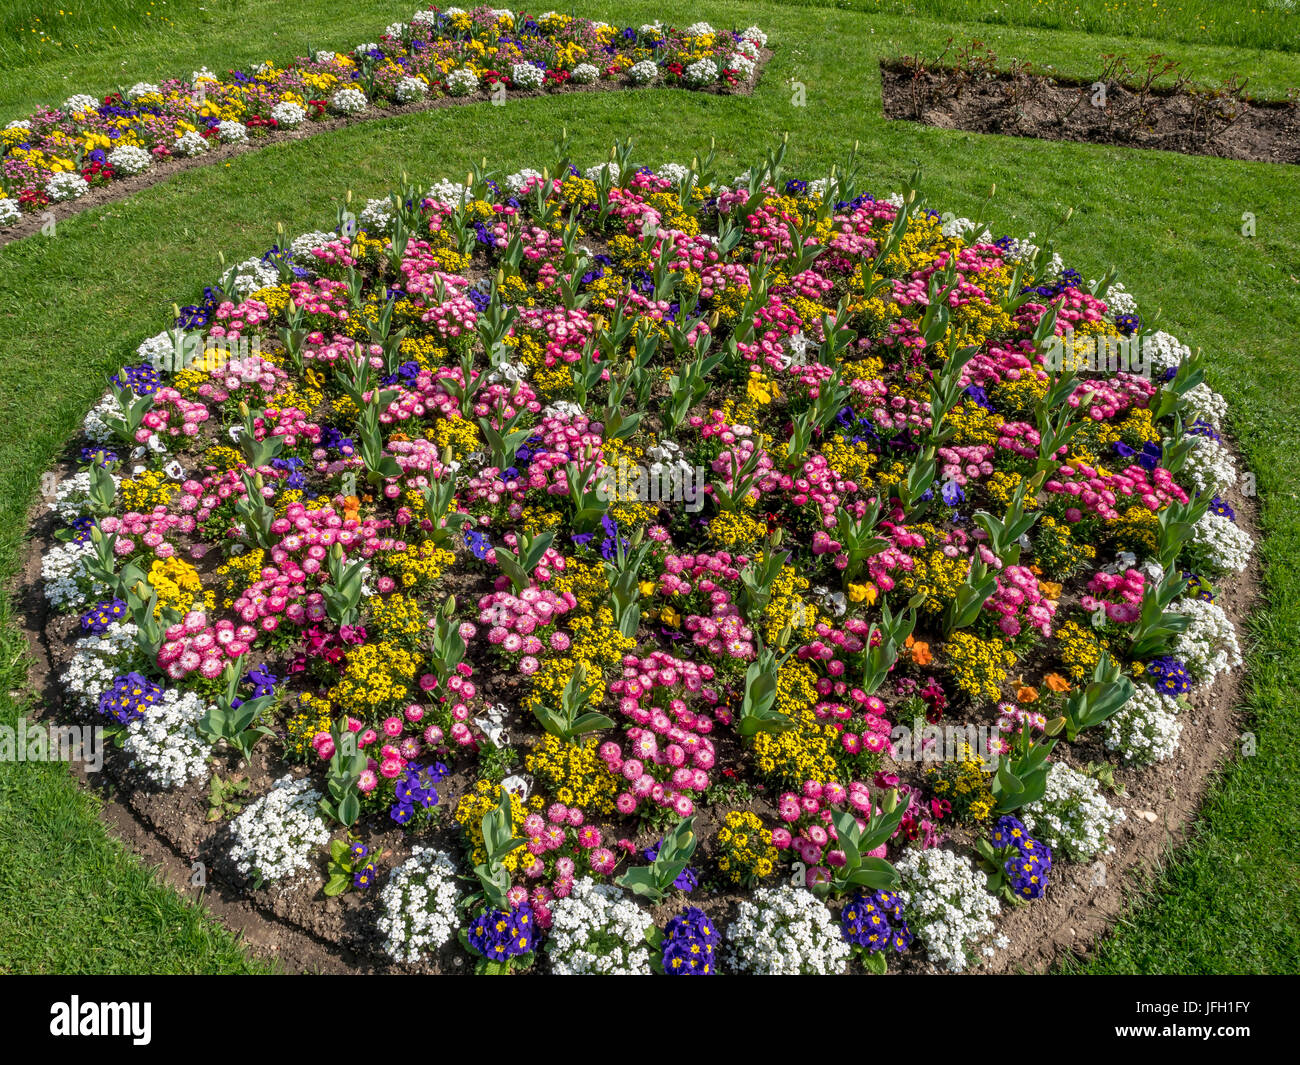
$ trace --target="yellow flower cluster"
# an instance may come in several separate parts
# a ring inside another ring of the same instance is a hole
[[[823,783],[840,777],[837,755],[839,749],[839,732],[830,724],[819,720],[812,709],[817,698],[814,673],[806,663],[791,658],[779,669],[776,708],[794,721],[793,727],[779,733],[760,732],[754,736],[754,752],[758,773],[780,786],[795,789],[810,779]]]
[[[476,423],[463,418],[439,418],[433,425],[426,436],[436,444],[440,453],[449,448],[454,461],[462,462],[466,456],[480,448],[480,430]]]
[[[755,886],[774,871],[778,852],[771,842],[771,835],[757,815],[751,811],[734,810],[727,813],[715,836],[715,861],[724,878],[734,884],[750,887]]]
[[[156,506],[168,504],[177,491],[178,485],[169,479],[164,472],[156,470],[145,470],[131,478],[122,480],[119,489],[122,501],[126,510],[148,513]]]
[[[454,552],[436,546],[432,540],[424,540],[417,544],[411,544],[402,552],[391,552],[384,557],[384,564],[405,589],[421,589],[438,579],[454,561]]]
[[[169,607],[183,614],[195,609],[210,611],[215,608],[215,594],[211,591],[205,591],[197,569],[182,559],[172,557],[154,561],[149,571],[147,581],[157,594],[155,617],[161,617],[162,608]]]
[[[981,822],[986,821],[993,812],[995,801],[991,791],[992,776],[984,759],[973,751],[970,745],[965,743],[956,761],[946,761],[927,770],[930,786],[935,796],[950,802],[955,820]]]
[[[333,709],[328,699],[305,692],[300,696],[302,711],[286,720],[286,736],[285,745],[287,753],[299,759],[305,758],[312,752],[311,741],[318,733],[331,731],[333,723]]]
[[[482,819],[501,803],[502,786],[487,780],[478,780],[472,791],[466,792],[457,803],[453,818],[463,834],[474,865],[486,862],[487,854],[482,832]],[[546,802],[540,793],[534,792],[526,802],[512,792],[510,797],[513,828],[519,834],[523,822],[530,812],[542,809]],[[508,854],[501,863],[510,873],[519,873],[532,859],[527,849],[521,846]]]
[[[957,631],[948,640],[945,649],[954,680],[960,690],[973,699],[997,700],[1008,675],[1008,671],[1015,661],[1015,655],[1000,641],[983,639],[968,631]]]
[[[525,759],[525,767],[542,784],[549,795],[567,805],[578,805],[591,814],[611,814],[614,810],[614,802],[619,790],[619,781],[609,771],[606,764],[597,753],[601,740],[594,738],[582,744],[570,744],[548,733],[532,747]]]
[[[1101,652],[1108,645],[1095,633],[1072,619],[1057,626],[1053,634],[1060,645],[1060,653],[1067,675],[1072,679],[1078,681],[1091,677],[1094,668],[1099,660]]]
[[[391,641],[371,641],[351,649],[347,656],[347,664],[343,675],[327,695],[337,709],[365,719],[408,701],[412,693],[412,684],[419,670],[419,662],[415,654]]]
[[[368,633],[372,628],[378,639],[396,642],[409,647],[425,631],[427,618],[418,603],[400,593],[394,593],[387,596],[371,597]]]

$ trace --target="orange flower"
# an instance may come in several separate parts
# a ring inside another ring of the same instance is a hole
[[[925,666],[931,664],[932,660],[932,656],[929,643],[922,641],[913,641],[910,648],[913,661],[919,666]]]
[[[1048,581],[1038,581],[1039,592],[1049,600],[1054,601],[1058,600],[1062,592],[1062,584]]]
[[[344,515],[345,519],[359,519],[359,513],[360,501],[357,496],[347,496],[344,501]]]
[[[1038,693],[1037,689],[1026,684],[1021,676],[1015,682],[1015,697],[1018,702],[1023,703],[1032,703],[1038,700]]]
[[[1072,686],[1068,680],[1059,674],[1055,673],[1049,673],[1044,678],[1044,683],[1049,690],[1059,693],[1063,693],[1071,690]]]

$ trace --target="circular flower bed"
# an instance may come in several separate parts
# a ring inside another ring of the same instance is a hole
[[[997,953],[1005,910],[1039,904],[1062,867],[1104,855],[1123,812],[1107,798],[1115,768],[1171,758],[1191,695],[1242,660],[1217,584],[1245,568],[1252,544],[1235,522],[1236,465],[1221,438],[1224,402],[1203,383],[1200,355],[1145,325],[1123,285],[1085,280],[1044,247],[924,208],[914,190],[877,200],[855,184],[853,160],[815,181],[786,176],[782,148],[735,179],[713,165],[637,167],[623,145],[603,164],[580,171],[562,143],[544,169],[408,188],[228,271],[115,376],[51,505],[63,532],[42,563],[71,711],[122,736],[109,764],[142,796],[169,790],[173,818],[214,822],[226,872],[260,897],[369,913],[360,938],[395,963],[561,972],[879,972],[928,964],[956,972]]]

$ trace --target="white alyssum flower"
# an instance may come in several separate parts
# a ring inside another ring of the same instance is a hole
[[[1173,657],[1183,662],[1188,673],[1201,683],[1209,683],[1219,674],[1241,666],[1243,662],[1233,623],[1217,604],[1194,598],[1183,598],[1174,602],[1169,610],[1188,616],[1191,620],[1188,628],[1176,638],[1170,653]]]
[[[537,66],[531,63],[512,64],[511,71],[511,81],[515,87],[524,90],[532,90],[540,87],[544,79],[544,72]]]
[[[97,110],[100,105],[99,99],[88,94],[78,93],[68,98],[63,105],[63,110],[70,113],[83,113]]]
[[[955,237],[960,238],[968,244],[986,243],[991,241],[992,235],[986,226],[979,235],[975,237],[976,223],[967,217],[950,217],[941,224],[941,232],[946,237]]]
[[[526,168],[515,173],[509,174],[505,180],[506,189],[513,195],[519,195],[531,180],[541,180],[541,172],[530,168]]]
[[[280,279],[279,271],[274,265],[262,261],[258,258],[251,258],[242,262],[235,268],[232,285],[235,294],[243,298],[260,289],[278,284]]]
[[[709,58],[702,58],[688,65],[683,74],[684,82],[694,87],[701,87],[714,83],[718,78],[718,67],[717,62]]]
[[[1206,382],[1201,382],[1184,394],[1183,398],[1189,405],[1190,417],[1185,416],[1184,421],[1188,423],[1198,419],[1211,425],[1217,430],[1221,430],[1227,416],[1227,402],[1225,398],[1213,390]]]
[[[338,239],[336,234],[323,231],[309,231],[294,238],[289,245],[290,250],[295,260],[301,258],[308,263],[315,260],[308,253],[313,249],[323,247]]]
[[[1254,539],[1226,516],[1207,512],[1194,524],[1189,547],[1190,554],[1213,570],[1242,572],[1246,569],[1254,548]]]
[[[199,734],[198,723],[207,711],[207,706],[197,693],[168,689],[160,702],[149,708],[146,716],[129,723],[123,749],[131,758],[133,767],[141,771],[148,781],[157,788],[169,790],[207,777],[210,746]]]
[[[1106,303],[1109,317],[1113,320],[1122,315],[1134,314],[1137,310],[1137,302],[1134,296],[1127,291],[1125,285],[1118,281],[1113,281],[1108,287],[1103,298]],[[1088,281],[1089,289],[1094,289],[1098,283],[1097,279]]]
[[[760,48],[765,47],[768,39],[767,34],[757,26],[753,25],[744,30],[741,35],[743,39],[753,42]]]
[[[839,926],[825,905],[807,889],[784,885],[776,888],[760,888],[748,899],[741,902],[736,919],[726,930],[725,960],[731,971],[763,975],[826,975],[842,973],[850,955],[850,948],[843,938]]]
[[[555,901],[552,907],[552,924],[546,943],[546,949],[553,972],[560,975],[644,975],[651,973],[649,948],[644,936],[653,924],[651,917],[615,886],[596,883],[587,876],[575,881],[569,896]]]
[[[923,945],[930,960],[953,972],[963,971],[970,963],[980,944],[995,932],[993,920],[1001,911],[1000,901],[989,892],[987,875],[976,868],[969,859],[942,848],[930,848],[923,850],[908,850],[894,863],[902,879],[900,894],[910,927]]]
[[[590,84],[595,82],[599,79],[600,72],[599,68],[590,63],[580,63],[575,66],[571,72],[571,79],[574,83],[581,84]]]
[[[81,198],[91,187],[84,177],[73,171],[63,171],[53,174],[47,181],[44,188],[46,194],[52,202],[61,202]]]
[[[334,63],[338,58],[337,53],[329,50],[319,50],[312,54],[312,60],[318,64],[327,64]]]
[[[113,623],[101,634],[91,634],[75,642],[72,656],[60,677],[65,690],[83,710],[97,710],[99,698],[112,686],[115,679],[139,667],[144,662],[136,642],[138,628],[132,621],[118,621]]]
[[[711,36],[716,32],[710,24],[704,21],[699,21],[692,24],[685,29],[684,35],[690,37],[696,37]]]
[[[30,120],[24,119],[10,121],[5,127],[7,129],[31,129],[31,124]]]
[[[91,475],[88,470],[79,472],[58,482],[55,491],[55,500],[47,505],[62,522],[71,523],[89,510],[89,496],[91,485]],[[111,474],[115,488],[120,487],[121,479],[115,474]]]
[[[754,41],[743,37],[736,43],[736,51],[751,60],[755,61],[759,58],[761,46]]]
[[[690,174],[690,168],[680,163],[670,162],[660,165],[655,171],[656,177],[670,181],[674,184],[679,184]]]
[[[127,98],[132,101],[137,101],[145,96],[154,95],[160,95],[161,90],[158,85],[141,81],[134,84],[126,93]]]
[[[10,226],[19,220],[22,214],[19,201],[9,197],[0,197],[0,226]]]
[[[152,365],[159,368],[172,365],[175,361],[176,343],[171,332],[163,331],[143,341],[138,345],[136,353],[141,362],[148,362]],[[108,398],[113,398],[109,393]]]
[[[307,778],[299,779],[287,775],[274,782],[272,789],[243,810],[230,826],[234,842],[229,855],[239,872],[257,881],[266,882],[285,880],[307,869],[314,851],[328,842],[330,833],[318,810],[318,804],[322,797]]]
[[[364,93],[358,89],[345,87],[337,90],[331,98],[330,107],[334,112],[344,115],[357,115],[367,110],[368,102]]]
[[[384,32],[385,37],[396,39],[401,37],[408,27],[406,23],[396,22],[387,26]]]
[[[89,411],[83,420],[82,430],[93,443],[104,444],[114,439],[115,435],[104,420],[105,416],[120,415],[121,409],[116,397],[108,393]]]
[[[401,79],[394,88],[394,96],[399,102],[406,103],[423,98],[428,91],[428,87],[422,79],[408,76]]]
[[[756,68],[755,60],[739,50],[732,53],[721,62],[721,70],[731,70],[737,72],[742,80],[748,80],[753,74]]]
[[[467,185],[444,179],[435,183],[429,190],[428,196],[439,203],[454,206],[462,205],[468,202],[471,196],[471,191]]]
[[[189,157],[198,155],[207,151],[209,146],[207,141],[196,130],[189,130],[176,140],[172,150],[177,155]]]
[[[1182,726],[1178,719],[1179,704],[1176,699],[1156,690],[1147,684],[1138,684],[1134,693],[1124,705],[1104,723],[1104,740],[1106,748],[1120,753],[1127,765],[1146,765],[1165,760],[1173,756],[1177,749]]]
[[[393,206],[390,199],[370,199],[358,217],[359,225],[371,234],[387,233],[393,225],[394,219]]]
[[[300,126],[306,120],[307,114],[306,109],[296,102],[288,101],[282,101],[272,107],[270,114],[278,126],[291,129]]]
[[[82,543],[71,541],[53,546],[42,556],[42,578],[46,600],[57,610],[81,610],[103,597],[107,587],[89,577],[87,566],[94,555],[94,545],[88,540]]]
[[[225,120],[218,123],[217,128],[218,138],[224,143],[241,143],[247,141],[248,137],[247,127],[242,123],[232,120]]]
[[[1126,818],[1123,810],[1111,807],[1102,794],[1098,781],[1059,762],[1050,765],[1044,795],[1038,800],[1023,807],[1020,816],[1032,834],[1061,856],[1076,861],[1084,861],[1112,849],[1107,839],[1114,824]]]
[[[1150,360],[1158,376],[1162,376],[1167,369],[1175,368],[1192,354],[1190,347],[1182,343],[1173,335],[1163,331],[1158,331],[1143,338],[1142,351]]]
[[[1221,493],[1237,483],[1238,471],[1234,457],[1223,443],[1207,436],[1195,435],[1196,446],[1189,452],[1179,478],[1188,483],[1195,493]]]
[[[143,172],[152,164],[153,158],[150,152],[140,147],[132,145],[121,145],[111,150],[107,156],[108,162],[116,172],[126,176],[131,176]]]
[[[656,63],[650,60],[643,60],[636,63],[628,69],[628,75],[635,84],[647,84],[655,80],[659,74],[659,69]]]
[[[448,94],[454,97],[462,97],[470,95],[479,89],[479,77],[471,68],[458,68],[449,73],[446,78]]]
[[[412,26],[420,25],[425,26],[435,26],[440,16],[438,12],[426,9],[422,9],[416,11],[411,17],[411,22]]]
[[[592,166],[584,170],[584,178],[594,181],[598,180],[604,173],[608,172],[612,180],[616,182],[619,179],[621,170],[619,164],[611,161]]]
[[[384,936],[382,948],[393,960],[413,963],[438,950],[453,938],[458,926],[457,903],[461,892],[456,883],[458,870],[454,857],[442,850],[417,846],[409,859],[392,870],[380,894],[381,913],[376,922],[377,929]]]
[[[202,81],[218,82],[218,77],[204,66],[198,70],[192,72],[191,79],[191,84],[196,85]]]

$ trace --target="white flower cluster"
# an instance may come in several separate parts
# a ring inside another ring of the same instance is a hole
[[[79,198],[87,192],[90,186],[84,177],[73,171],[63,171],[54,174],[48,179],[45,185],[45,192],[51,202],[61,202]]]
[[[12,225],[20,219],[21,213],[19,201],[8,197],[0,197],[0,226]]]
[[[208,776],[207,761],[211,748],[200,735],[197,727],[207,708],[197,693],[168,689],[160,702],[148,709],[146,716],[129,723],[123,749],[132,758],[132,766],[142,771],[147,780],[156,787],[169,790]]]
[[[416,11],[411,18],[411,25],[435,26],[439,17],[439,13],[432,10],[424,9]]]
[[[924,945],[929,958],[949,971],[961,972],[969,965],[979,944],[996,931],[993,920],[1001,911],[999,900],[988,891],[987,875],[976,869],[970,860],[943,848],[931,848],[923,850],[908,850],[894,863],[902,879],[901,896],[910,928]],[[992,954],[992,948],[985,945],[984,954]]]
[[[112,623],[103,634],[93,634],[75,641],[73,655],[60,678],[65,690],[84,709],[96,709],[100,696],[111,687],[116,678],[139,666],[141,658],[136,642],[138,627],[132,622],[119,621]]]
[[[198,70],[192,72],[191,79],[191,84],[196,85],[202,81],[208,81],[217,82],[218,80],[215,74],[204,66]]]
[[[80,543],[70,541],[52,546],[42,557],[42,575],[45,597],[52,607],[59,610],[72,610],[84,608],[105,591],[103,585],[91,580],[85,567],[94,554],[93,545],[88,541]]]
[[[588,876],[574,881],[571,892],[566,898],[556,900],[552,908],[552,925],[545,945],[553,973],[560,975],[643,975],[651,973],[649,949],[644,936],[653,923],[651,918],[614,885],[595,884]]]
[[[308,253],[315,248],[323,247],[337,239],[336,234],[323,231],[309,231],[294,238],[290,243],[289,248],[295,260],[300,259],[309,263],[315,260]]]
[[[395,97],[399,102],[406,103],[422,98],[428,92],[428,87],[422,79],[408,76],[401,79],[395,87],[394,92]]]
[[[748,899],[741,902],[736,919],[726,930],[726,961],[731,971],[763,975],[828,975],[842,973],[851,951],[828,908],[806,889],[784,885],[777,888],[760,888]]]
[[[1207,512],[1193,527],[1190,543],[1191,553],[1216,570],[1242,572],[1247,566],[1254,547],[1254,539],[1226,516]]]
[[[145,149],[132,145],[121,145],[111,150],[108,154],[107,159],[114,171],[127,176],[132,176],[148,169],[152,162],[152,155]]]
[[[675,184],[679,184],[690,174],[690,169],[682,164],[670,162],[661,165],[655,171],[655,175],[660,178],[669,180]]]
[[[218,137],[222,143],[242,143],[247,141],[248,137],[247,127],[242,123],[232,120],[223,120],[218,123],[217,128]]]
[[[635,84],[647,84],[653,81],[658,77],[659,71],[657,64],[650,60],[643,60],[636,63],[628,69],[628,75]]]
[[[407,28],[407,24],[400,22],[395,22],[386,27],[384,34],[385,37],[396,39],[401,37]]]
[[[279,271],[276,267],[257,258],[251,258],[242,262],[235,268],[232,285],[235,294],[243,298],[260,289],[278,284],[280,279]]]
[[[1196,493],[1221,493],[1235,484],[1238,477],[1237,466],[1231,453],[1225,445],[1207,436],[1193,436],[1196,443],[1188,455],[1182,471]]]
[[[392,870],[380,895],[381,913],[376,922],[378,931],[384,935],[383,950],[394,960],[413,963],[446,944],[454,936],[458,923],[456,906],[460,892],[456,885],[457,867],[452,856],[441,850],[416,846],[409,859]]]
[[[1050,765],[1043,797],[1022,807],[1021,818],[1034,837],[1047,844],[1055,854],[1077,861],[1083,861],[1110,850],[1108,836],[1115,823],[1126,818],[1124,812],[1109,805],[1103,796],[1098,781],[1059,762]]]
[[[1158,331],[1143,339],[1142,351],[1149,357],[1155,370],[1161,373],[1171,368],[1176,368],[1185,359],[1191,356],[1191,349],[1168,332]]]
[[[365,207],[358,217],[358,224],[372,234],[385,233],[389,231],[394,222],[393,206],[391,201],[387,198],[368,200]]]
[[[702,58],[686,66],[683,77],[687,84],[697,88],[714,83],[718,77],[718,69],[716,61],[709,58]]]
[[[337,90],[331,98],[330,107],[334,112],[344,115],[355,115],[365,111],[368,104],[365,93],[358,89],[345,87]]]
[[[512,64],[511,71],[511,80],[516,89],[531,90],[539,88],[544,80],[544,73],[539,67],[532,63]]]
[[[961,238],[966,244],[986,243],[991,241],[992,235],[986,227],[978,237],[973,237],[976,227],[975,221],[965,217],[949,217],[941,226],[941,231],[944,236]]]
[[[743,50],[738,50],[727,57],[721,64],[723,71],[728,69],[737,71],[742,80],[748,80],[754,73],[756,66],[754,59],[745,54]]]
[[[712,36],[716,32],[710,24],[704,21],[699,21],[690,25],[683,31],[685,36],[694,37]]]
[[[1179,704],[1174,698],[1156,690],[1147,684],[1139,684],[1127,703],[1106,721],[1104,741],[1107,749],[1119,752],[1128,765],[1146,765],[1168,759],[1176,752],[1182,727],[1178,719]]]
[[[178,155],[188,157],[198,155],[208,151],[208,143],[196,130],[188,130],[173,144],[173,152]]]
[[[91,484],[91,475],[89,471],[81,471],[57,483],[55,491],[55,501],[47,505],[63,522],[71,523],[88,510]],[[114,474],[110,474],[116,489],[120,486],[121,478]]]
[[[526,168],[515,173],[508,175],[505,181],[505,186],[510,193],[516,196],[522,192],[530,180],[540,179],[542,175],[539,171],[530,168]]]
[[[77,113],[95,111],[99,108],[100,102],[96,97],[82,93],[71,96],[63,103],[63,110],[70,113]]]
[[[1104,297],[1108,312],[1112,320],[1122,315],[1133,314],[1137,312],[1137,302],[1134,296],[1127,292],[1125,285],[1121,282],[1114,281],[1108,287]],[[1099,281],[1091,280],[1087,283],[1090,290],[1096,287]]]
[[[161,91],[160,87],[155,84],[144,82],[137,82],[126,93],[127,98],[132,101],[137,101],[145,96],[154,95],[159,95]]]
[[[378,45],[374,41],[356,46],[352,51],[352,55],[359,57],[365,53],[378,50]]]
[[[104,419],[107,415],[121,415],[121,407],[112,393],[106,393],[100,400],[87,414],[83,420],[83,432],[92,442],[102,444],[107,443],[113,439],[115,435]],[[170,341],[167,350],[171,350]]]
[[[1183,398],[1189,405],[1191,416],[1184,419],[1187,423],[1199,419],[1212,425],[1217,430],[1222,428],[1227,415],[1227,400],[1211,389],[1208,384],[1201,382],[1184,394]]]
[[[318,50],[311,56],[314,62],[320,64],[328,64],[334,62],[337,58],[337,53],[329,50]]]
[[[312,852],[327,843],[330,834],[316,807],[322,797],[307,778],[297,780],[287,775],[275,781],[271,790],[243,810],[231,825],[234,843],[229,854],[240,873],[264,881],[284,880],[308,868]]]
[[[272,118],[276,121],[278,126],[291,129],[299,126],[306,120],[307,112],[300,104],[290,101],[284,101],[273,106],[270,113]]]
[[[477,91],[479,84],[479,77],[471,68],[458,68],[448,74],[446,79],[448,92],[451,96],[458,97],[468,96]]]
[[[584,177],[588,180],[596,181],[607,171],[610,175],[612,181],[618,181],[620,174],[620,166],[616,163],[611,161],[604,163],[598,164],[588,168],[584,172]],[[530,173],[530,171],[524,171],[524,173]]]
[[[470,198],[470,188],[460,183],[444,179],[431,186],[428,196],[439,203],[453,206],[462,205],[468,202]]]
[[[599,68],[590,63],[582,63],[575,66],[571,72],[571,81],[578,84],[590,84],[595,82],[599,79],[600,72]]]
[[[1210,683],[1218,674],[1241,666],[1243,662],[1233,623],[1219,605],[1194,598],[1185,598],[1176,601],[1170,608],[1174,612],[1186,615],[1192,619],[1187,629],[1178,636],[1171,651],[1173,657],[1184,662],[1187,672],[1199,682]]]
[[[761,45],[754,41],[743,37],[736,45],[736,52],[751,60],[755,61],[759,58]]]
[[[760,48],[765,47],[768,39],[767,34],[755,25],[749,27],[740,34],[744,40],[751,41]]]
[[[169,365],[174,361],[175,343],[171,333],[164,331],[143,341],[138,345],[136,354],[142,362],[147,361],[155,367],[161,367]],[[109,400],[114,400],[110,392],[105,398]]]

